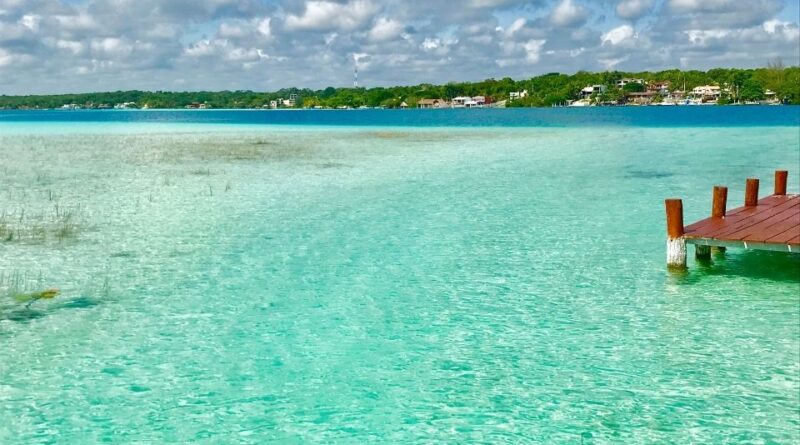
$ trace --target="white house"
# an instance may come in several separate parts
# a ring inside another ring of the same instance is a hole
[[[454,108],[458,108],[465,107],[466,102],[471,100],[471,97],[465,96],[460,96],[453,98],[452,105]]]
[[[509,98],[511,101],[516,100],[527,97],[528,95],[528,90],[525,90],[521,91],[512,92],[509,94]]]
[[[718,100],[721,94],[721,89],[719,86],[711,85],[705,85],[696,87],[692,91],[692,95],[698,98]]]
[[[595,85],[591,85],[586,87],[581,90],[581,98],[587,98],[594,94],[601,94],[607,92],[607,86],[600,84]]]
[[[467,97],[469,96],[460,96],[452,99],[452,104],[453,108],[479,108],[484,106],[486,102],[486,98],[483,96]]]

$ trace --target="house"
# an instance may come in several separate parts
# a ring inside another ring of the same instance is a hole
[[[431,109],[446,108],[448,104],[445,100],[441,99],[422,99],[417,102],[417,107],[423,109]]]
[[[289,98],[287,99],[281,99],[283,98],[278,99],[280,105],[284,107],[293,108],[297,103],[298,95],[296,94],[290,94]]]
[[[765,97],[765,99],[760,103],[764,104],[773,105],[781,104],[781,101],[776,92],[773,91],[769,89],[766,89],[764,93]]]
[[[607,90],[607,86],[600,84],[596,85],[592,85],[586,87],[581,90],[581,98],[587,98],[595,94],[604,94]]]
[[[452,104],[452,108],[479,108],[484,107],[487,101],[485,96],[478,96],[472,97],[464,96],[460,96],[453,99]]]
[[[720,98],[721,94],[721,89],[719,86],[711,85],[705,85],[696,87],[692,90],[691,95],[696,99],[698,99],[702,102],[716,102]]]
[[[511,92],[509,95],[509,100],[513,101],[516,100],[524,98],[528,96],[528,90],[525,90],[521,91]]]
[[[408,108],[408,104],[404,101],[402,101],[400,105],[401,110],[402,109],[404,109]]]
[[[625,94],[627,103],[634,105],[647,105],[651,104],[654,98],[658,93],[654,91],[649,91],[645,92],[632,92]]]
[[[617,81],[615,85],[619,88],[622,88],[626,85],[632,83],[637,83],[642,85],[646,84],[645,83],[644,79],[624,78]]]
[[[670,93],[669,87],[671,86],[669,81],[656,81],[648,84],[647,91],[655,92],[663,96],[668,96]]]
[[[467,101],[471,101],[471,97],[465,96],[459,96],[452,99],[452,106],[455,108],[464,108]]]

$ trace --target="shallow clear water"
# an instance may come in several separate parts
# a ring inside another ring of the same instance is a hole
[[[767,192],[775,168],[789,168],[790,192],[798,193],[800,138],[797,127],[683,127],[451,128],[275,127],[186,124],[119,127],[88,124],[63,128],[42,122],[1,127],[0,214],[19,237],[0,244],[0,290],[61,288],[59,297],[25,306],[6,295],[0,305],[0,443],[476,443],[796,443],[800,436],[800,256],[731,250],[708,266],[691,263],[687,275],[673,276],[665,270],[663,198],[683,197],[688,222],[708,215],[713,184],[728,184],[731,208],[741,201],[746,176],[760,177]]]

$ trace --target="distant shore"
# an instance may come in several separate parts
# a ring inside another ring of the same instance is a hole
[[[573,74],[551,73],[521,80],[507,78],[468,82],[368,88],[358,87],[313,89],[303,88],[286,88],[271,92],[257,92],[248,90],[226,91],[126,91],[38,95],[0,95],[0,109],[284,109],[422,109],[586,106],[660,106],[748,104],[800,104],[800,67],[784,67],[778,63],[765,68],[752,69],[718,68],[705,71],[675,69],[656,72],[578,72]]]

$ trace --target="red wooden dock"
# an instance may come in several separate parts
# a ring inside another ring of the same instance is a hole
[[[714,187],[711,217],[696,222],[684,228],[682,202],[678,199],[666,199],[668,237],[667,244],[667,261],[670,266],[686,266],[686,243],[695,244],[696,256],[700,259],[710,259],[710,247],[714,246],[719,248],[740,247],[747,249],[769,250],[796,253],[800,253],[800,195],[787,193],[787,172],[782,170],[775,173],[775,189],[774,194],[758,200],[759,179],[747,179],[744,206],[726,212],[728,188],[721,186]]]
[[[740,246],[749,249],[774,250],[792,252],[800,252],[800,195],[772,195],[757,201],[757,206],[743,206],[730,211],[723,217],[711,217],[686,226],[684,236],[688,243],[699,245],[734,247]]]

